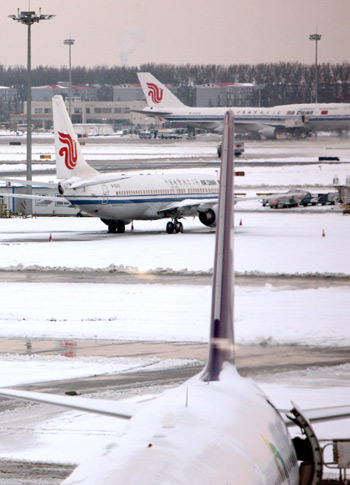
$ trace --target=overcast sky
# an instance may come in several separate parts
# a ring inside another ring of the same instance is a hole
[[[223,64],[298,61],[310,64],[314,62],[315,43],[308,40],[308,36],[317,30],[323,36],[319,46],[319,62],[334,62],[350,61],[350,0],[34,0],[30,0],[30,8],[37,11],[42,6],[42,13],[57,15],[53,19],[32,25],[32,65],[62,66],[68,64],[68,47],[63,45],[63,40],[70,36],[76,40],[72,52],[72,64],[91,67],[97,65],[122,65],[137,66],[146,62],[183,64],[181,63],[208,63]],[[8,15],[17,13],[17,9],[28,10],[29,0],[0,0],[1,27],[0,32],[1,54],[0,63],[6,66],[25,65],[27,30],[25,26],[9,19]]]

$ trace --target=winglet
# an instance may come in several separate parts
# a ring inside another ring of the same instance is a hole
[[[216,228],[216,239],[212,298],[211,321],[208,361],[202,375],[202,379],[208,381],[218,380],[224,362],[234,363],[235,358],[234,351],[233,311],[234,305],[234,276],[233,253],[233,226],[234,204],[234,150],[233,146],[234,134],[234,124],[233,113],[230,109],[225,115],[224,124],[223,146],[221,162],[220,185],[218,208],[218,220]]]

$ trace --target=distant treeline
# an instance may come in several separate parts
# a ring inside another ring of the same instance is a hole
[[[256,83],[265,86],[262,92],[262,105],[268,106],[276,104],[312,102],[312,91],[315,79],[315,66],[298,63],[281,63],[264,63],[253,65],[246,64],[228,65],[196,65],[144,64],[139,67],[133,66],[98,66],[91,68],[78,66],[72,68],[72,79],[74,84],[83,84],[116,85],[126,83],[138,83],[136,71],[145,71],[150,72],[162,82],[180,86],[180,95],[184,101],[193,104],[193,86],[199,84],[218,82]],[[340,64],[323,63],[318,66],[319,92],[319,100],[325,102],[349,102],[350,63],[344,62]],[[65,65],[59,68],[47,66],[40,66],[32,70],[32,86],[51,84],[68,80],[68,69]],[[26,82],[26,70],[25,66],[11,67],[0,66],[0,85],[7,86],[23,87]],[[111,96],[111,89],[102,88],[99,96],[101,100]]]

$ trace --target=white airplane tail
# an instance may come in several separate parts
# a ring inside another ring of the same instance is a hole
[[[185,106],[172,92],[152,75],[153,74],[140,72],[141,73],[137,73],[143,91],[147,101],[148,106],[152,108],[180,108]]]
[[[68,179],[72,177],[87,178],[96,176],[98,172],[87,164],[83,155],[72,124],[65,106],[62,96],[57,95],[52,98],[53,111],[54,129],[56,160],[56,170],[58,179]]]

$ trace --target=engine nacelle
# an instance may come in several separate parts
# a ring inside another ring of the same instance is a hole
[[[264,126],[263,128],[259,130],[259,134],[263,136],[268,139],[275,139],[276,137],[276,128],[274,127],[268,126]]]
[[[58,191],[60,195],[63,195],[64,194],[64,190],[61,184],[62,183],[58,183]]]
[[[206,209],[202,209],[199,213],[199,219],[201,223],[209,227],[216,227],[217,213],[217,205],[213,207]]]

